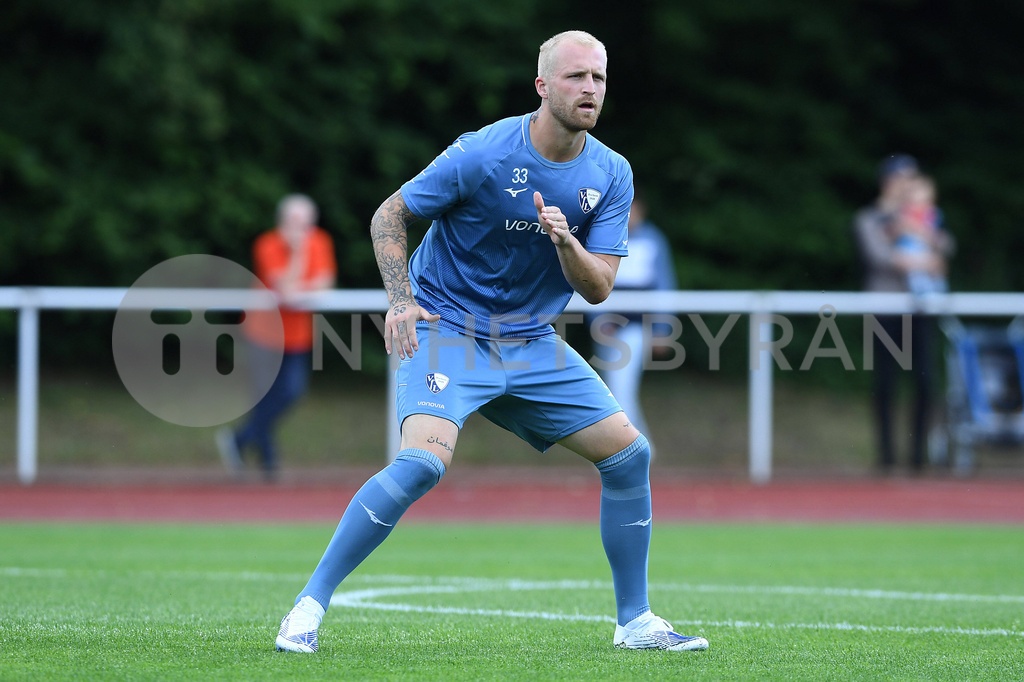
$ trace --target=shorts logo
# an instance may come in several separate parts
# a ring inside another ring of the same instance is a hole
[[[590,212],[596,206],[602,195],[602,193],[597,190],[590,188],[581,188],[578,193],[580,206],[585,214]]]
[[[433,372],[426,375],[426,385],[431,392],[435,394],[440,393],[448,385],[450,380],[448,376],[438,372]]]

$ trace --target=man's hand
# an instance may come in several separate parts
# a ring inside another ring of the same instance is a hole
[[[411,358],[419,348],[416,332],[416,323],[421,320],[435,322],[440,319],[440,315],[429,313],[413,301],[398,303],[389,308],[385,318],[384,333],[385,350],[389,356],[396,347],[401,359]]]
[[[556,246],[561,246],[568,242],[571,236],[569,226],[565,217],[558,207],[545,206],[542,195],[535,191],[533,197],[538,216],[538,221],[541,227]]]
[[[541,192],[534,192],[533,197],[540,225],[555,246],[562,272],[570,286],[590,303],[595,304],[605,300],[612,290],[620,256],[615,256],[588,252],[577,238],[573,236],[567,221],[559,207],[545,206]]]
[[[293,252],[305,252],[313,229],[309,226],[304,224],[288,224],[279,228],[282,237],[289,249]]]

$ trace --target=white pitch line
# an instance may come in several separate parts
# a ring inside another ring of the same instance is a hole
[[[652,584],[651,588],[706,593],[780,594],[788,595],[841,597],[873,599],[949,602],[1010,603],[1024,603],[1024,595],[992,595],[914,592],[871,589],[787,586],[700,585],[684,584]]]
[[[660,590],[705,593],[784,595],[890,600],[984,603],[1024,604],[1024,595],[996,595],[960,593],[937,593],[868,589],[825,587],[671,583],[654,582],[649,585],[652,591]],[[544,582],[510,579],[495,579],[452,577],[433,578],[405,575],[357,575],[348,578],[348,583],[359,582],[376,584],[385,583],[401,583],[422,586],[425,580],[437,585],[478,586],[477,590],[498,588],[506,590],[527,589],[611,589],[611,582],[568,580]],[[183,579],[265,581],[289,580],[302,581],[308,578],[307,574],[236,571],[173,571],[143,570],[134,574]],[[77,569],[0,566],[0,576],[15,578],[63,578],[72,575],[113,575],[119,573],[105,569]]]
[[[475,592],[504,590],[509,591],[605,588],[609,585],[587,581],[561,581],[535,582],[519,580],[502,581],[483,579],[453,579],[446,583],[409,585],[407,579],[402,586],[373,588],[335,593],[330,605],[337,607],[403,612],[445,614],[584,622],[615,622],[613,618],[606,616],[548,612],[419,605],[376,601],[380,598],[429,594],[457,594]],[[914,634],[941,634],[1024,638],[1024,632],[1001,628],[973,628],[934,626],[873,625],[849,623],[779,623],[755,621],[736,621],[676,620],[676,624],[699,627],[822,630]],[[839,596],[855,596],[848,590],[842,590]],[[914,595],[919,593],[892,593],[899,595]]]
[[[706,627],[756,628],[787,630],[792,629],[827,630],[873,632],[885,632],[911,634],[941,634],[1014,637],[1024,638],[1024,632],[1000,628],[973,628],[934,626],[892,626],[845,623],[781,623],[750,621],[718,621],[688,620],[690,621],[676,621],[681,624]]]
[[[0,567],[0,576],[15,578],[19,577],[32,578],[62,578],[67,576],[67,571],[63,569],[51,569],[23,567]]]
[[[709,593],[751,594],[838,597],[866,599],[949,602],[1024,604],[1024,595],[996,595],[960,593],[937,593],[868,589],[825,587],[671,583],[650,583],[651,590]],[[529,589],[611,589],[611,582],[568,580],[542,582],[513,579],[494,579],[454,577],[433,578],[405,575],[358,575],[349,577],[348,582],[381,583],[401,583],[422,586],[425,580],[437,585],[474,586],[474,591],[498,588],[506,590]],[[133,572],[137,575],[144,575],[183,579],[264,581],[293,580],[306,580],[307,574],[236,571],[171,571],[146,570]],[[77,569],[0,566],[0,576],[15,578],[64,578],[70,575],[113,575],[120,572],[104,569]]]
[[[531,611],[519,611],[495,609],[475,609],[456,607],[430,607],[391,603],[375,602],[368,603],[362,602],[350,604],[332,599],[331,606],[344,606],[352,608],[364,608],[376,610],[403,612],[464,615],[488,617],[499,617],[579,622],[581,621],[614,623],[615,619],[609,616],[578,614],[566,614]]]
[[[339,592],[332,599],[333,606],[393,611],[584,622],[615,622],[610,616],[496,609],[478,609],[379,602],[378,598],[420,594],[452,594],[487,591],[529,591],[611,589],[611,584],[606,582],[570,580],[552,581],[505,580],[451,577],[433,580],[415,576],[352,576],[348,582],[379,583],[403,583],[399,586]],[[1024,596],[912,592],[821,587],[717,585],[676,583],[652,583],[651,589],[686,591],[704,593],[772,594],[920,601],[1024,604]],[[920,634],[927,633],[982,636],[1024,637],[1024,632],[1001,628],[986,629],[936,626],[887,626],[844,623],[778,623],[754,621],[731,621],[675,620],[681,626],[780,629],[802,629]],[[142,571],[135,574],[185,579],[264,581],[301,580],[305,575],[250,572]],[[116,576],[120,572],[105,570],[77,570],[8,566],[0,566],[0,576],[10,578],[67,578],[73,575]]]
[[[665,583],[651,582],[650,590],[680,591],[684,592],[783,595],[837,597],[864,599],[948,602],[1024,604],[1024,595],[995,595],[956,593],[937,593],[868,589],[796,586],[762,586],[713,584]],[[611,583],[599,581],[576,581],[568,580],[540,583],[534,581],[450,577],[433,579],[433,585],[479,585],[478,589],[499,588],[509,590],[522,589],[611,589]],[[377,583],[423,583],[431,578],[415,578],[411,576],[358,576],[363,581]]]
[[[146,570],[74,569],[58,569],[23,567],[0,567],[0,577],[21,578],[67,578],[73,576],[112,577],[121,577],[127,574],[166,579],[180,579],[279,582],[283,580],[296,581],[306,581],[308,574],[292,573],[269,573],[238,571],[213,572],[209,571]]]

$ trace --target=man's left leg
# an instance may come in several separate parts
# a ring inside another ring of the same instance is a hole
[[[708,648],[708,641],[702,637],[689,637],[674,632],[671,625],[651,612],[648,600],[648,560],[653,519],[649,471],[651,453],[646,437],[639,433],[620,411],[559,441],[562,445],[594,462],[601,476],[602,488],[600,523],[601,538],[611,568],[617,609],[617,623],[614,640],[615,646],[626,648],[656,648],[672,650],[702,650]]]
[[[647,595],[647,574],[652,522],[649,470],[651,455],[648,441],[634,426],[597,373],[581,356],[554,334],[525,344],[511,344],[497,347],[506,366],[506,395],[480,409],[481,415],[517,434],[542,452],[556,442],[594,463],[600,473],[602,485],[600,524],[602,542],[611,567],[616,600],[617,622],[613,643],[625,648],[656,648],[672,650],[700,650],[709,646],[703,637],[686,637],[673,632],[670,624],[650,612]]]
[[[647,439],[629,424],[622,412],[566,438],[561,444],[594,462],[601,476],[602,490],[600,513],[600,530],[603,545],[612,570],[616,601],[618,625],[623,625],[650,609],[647,599],[647,576],[652,518],[652,507],[649,477],[650,452]],[[603,442],[599,435],[610,431]]]

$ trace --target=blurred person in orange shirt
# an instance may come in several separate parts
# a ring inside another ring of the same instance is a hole
[[[249,311],[245,328],[249,343],[249,362],[256,386],[270,385],[270,389],[250,412],[244,424],[236,430],[226,427],[217,432],[217,446],[225,466],[234,474],[242,472],[244,452],[250,447],[257,449],[263,474],[269,482],[276,477],[278,461],[274,432],[277,422],[307,390],[312,363],[313,331],[313,313],[288,306],[297,295],[334,287],[337,271],[333,242],[329,234],[317,226],[318,214],[317,206],[307,195],[290,194],[278,203],[276,227],[260,235],[253,245],[253,259],[255,272],[260,281],[278,296],[280,303],[279,311]],[[278,354],[282,355],[279,370],[272,382],[266,373],[274,371]],[[283,341],[276,324],[277,314],[282,319]]]

